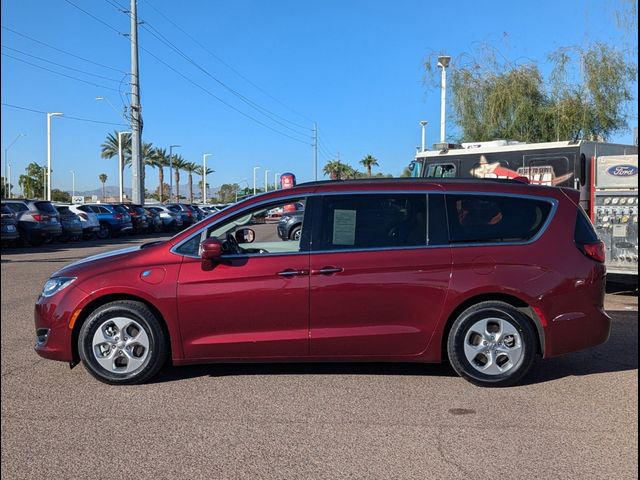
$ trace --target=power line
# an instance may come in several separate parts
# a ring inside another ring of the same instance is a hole
[[[307,142],[278,130],[241,110],[219,97],[206,88],[191,79],[145,48],[140,46],[141,49],[161,63],[171,70],[179,75],[193,85],[199,88],[212,97],[229,108],[272,131],[295,141],[306,144]]]
[[[78,81],[84,83],[101,88],[108,90],[114,91],[118,91],[117,89],[98,84],[66,74],[44,67],[14,56],[2,52],[2,56],[4,56],[19,61],[32,66],[55,74]]]
[[[74,3],[69,0],[63,0],[74,7],[92,18],[112,30],[115,31],[118,35],[122,35],[122,32],[121,32],[116,28],[101,19],[80,7]]]
[[[71,116],[65,114],[65,115],[59,118],[74,120],[86,122],[91,123],[111,125],[118,126],[127,126],[126,124],[110,122],[96,120],[79,117]],[[49,112],[34,109],[26,107],[5,103],[4,102],[0,105],[12,108],[17,109],[28,111],[41,114],[46,114]]]
[[[4,48],[42,61],[64,68],[99,78],[117,83],[121,82],[111,78],[96,74],[72,67],[57,63],[38,56],[33,55],[22,51],[17,49],[12,48],[5,45],[0,45]]]
[[[120,69],[96,62],[92,60],[85,58],[70,52],[51,45],[45,42],[36,39],[32,37],[17,31],[3,25],[2,28],[8,31],[44,46],[57,51],[73,57],[95,65],[122,73],[128,73],[124,70]]]
[[[183,52],[154,27],[148,23],[141,25],[153,36],[160,41],[173,50],[194,66],[245,103],[260,113],[281,126],[301,135],[305,135],[311,130],[306,127],[300,125],[299,128],[306,129],[304,133],[295,128],[291,127],[280,121],[276,118],[280,118],[283,120],[296,125],[295,123],[289,121],[275,113],[259,105],[226,84],[213,75],[207,70],[196,62]],[[153,30],[152,32],[149,27]]]
[[[149,1],[143,0],[147,4],[157,13],[172,25],[195,43],[208,54],[228,68],[245,81],[264,94],[291,112],[309,121],[313,121],[306,116],[299,113],[272,95],[245,76],[209,49],[189,33],[174,22],[157,8]],[[286,120],[293,124],[305,128],[309,128],[301,125]]]

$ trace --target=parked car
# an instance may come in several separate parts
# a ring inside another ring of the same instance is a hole
[[[2,204],[10,208],[15,215],[18,223],[18,229],[21,240],[34,246],[38,246],[50,241],[62,234],[62,227],[59,220],[59,214],[52,204],[48,201],[23,199],[25,200],[10,199],[12,200],[5,200]]]
[[[60,205],[54,205],[59,214],[60,222],[62,226],[62,234],[57,238],[63,241],[72,240],[81,240],[82,238],[83,230],[82,223],[79,216],[70,210],[68,206]]]
[[[116,206],[122,207],[129,215],[132,221],[133,233],[139,234],[147,231],[149,227],[149,223],[147,215],[145,209],[141,205],[133,204],[119,204]]]
[[[97,215],[93,212],[88,209],[81,209],[82,205],[66,205],[70,211],[78,215],[82,225],[83,233],[83,238],[92,238],[97,235],[100,230],[100,224]]]
[[[155,205],[147,207],[152,211],[158,213],[162,222],[164,231],[173,231],[181,229],[183,226],[182,213],[170,209],[166,206],[162,205]]]
[[[113,236],[117,236],[124,233],[131,233],[133,229],[131,218],[125,209],[119,205],[105,204],[86,204],[77,207],[84,212],[91,212],[96,214],[98,218],[100,229],[97,233],[98,238],[102,239],[109,238]]]
[[[207,216],[207,213],[203,210],[198,205],[194,204],[189,204],[187,205],[196,215],[197,222],[203,219]]]
[[[148,220],[148,225],[147,232],[151,233],[155,233],[163,231],[163,222],[159,212],[151,209],[147,206],[148,207],[143,207],[146,213]]]
[[[188,205],[180,203],[174,203],[172,204],[167,204],[166,207],[175,212],[180,214],[183,222],[183,226],[187,227],[191,225],[197,221],[197,217]]]
[[[611,320],[604,311],[605,249],[580,205],[577,190],[538,186],[507,180],[386,179],[312,183],[253,197],[170,238],[82,260],[56,271],[46,283],[35,307],[36,351],[43,357],[76,364],[82,362],[91,375],[109,384],[139,383],[151,379],[169,358],[176,365],[221,361],[363,361],[450,362],[457,373],[474,384],[491,387],[514,385],[529,372],[537,356],[548,358],[600,344],[609,337]],[[261,223],[249,228],[254,217],[296,201],[306,201],[300,240],[281,242],[274,233],[275,225]]]
[[[1,210],[1,241],[3,246],[7,245],[19,239],[19,235],[18,230],[16,216],[8,206],[2,203]]]
[[[299,240],[302,228],[302,223],[304,215],[304,210],[300,210],[293,212],[284,214],[280,219],[277,226],[277,232],[279,237],[283,240]]]

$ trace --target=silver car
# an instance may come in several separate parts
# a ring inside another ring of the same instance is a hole
[[[180,212],[175,212],[163,205],[148,205],[144,207],[159,214],[163,224],[163,228],[167,231],[172,231],[181,229],[183,226],[183,221]]]
[[[98,233],[100,229],[100,224],[97,215],[87,209],[82,209],[82,204],[75,204],[73,205],[67,205],[70,211],[74,213],[80,217],[81,225],[82,223],[83,235],[85,237],[90,237]]]

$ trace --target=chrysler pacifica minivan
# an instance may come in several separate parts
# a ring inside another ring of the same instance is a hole
[[[254,197],[208,217],[168,240],[90,257],[60,269],[46,282],[35,307],[36,350],[42,357],[83,365],[96,379],[116,385],[148,381],[168,362],[174,365],[221,362],[321,362],[338,361],[449,362],[458,374],[481,387],[514,385],[530,370],[536,357],[547,358],[597,345],[607,340],[611,323],[603,308],[605,274],[603,246],[578,203],[578,193],[570,189],[528,185],[517,181],[387,179],[311,183]],[[302,227],[297,239],[283,242],[277,234],[278,219],[272,220],[264,213],[298,204],[304,204]]]

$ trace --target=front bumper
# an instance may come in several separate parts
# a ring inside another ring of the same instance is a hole
[[[48,298],[40,296],[35,304],[34,315],[36,339],[35,350],[41,357],[54,360],[69,362],[73,361],[72,336],[72,327],[70,321],[74,312],[80,309],[83,301],[88,295],[74,285]]]

